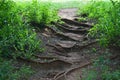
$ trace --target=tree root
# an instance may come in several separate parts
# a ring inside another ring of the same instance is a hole
[[[63,21],[67,23],[72,24],[79,26],[90,27],[90,28],[94,26],[87,24],[83,23],[79,23],[79,22],[67,19],[60,19]]]
[[[41,64],[46,64],[50,65],[55,63],[59,63],[59,62],[71,65],[73,64],[62,59],[54,59],[50,61],[45,62],[37,61],[39,60],[34,60],[23,58],[19,58],[19,59],[32,63],[39,64],[43,65]],[[47,60],[47,59],[46,58],[46,60]]]
[[[62,75],[66,72],[65,71],[61,71],[63,72],[60,72],[54,76],[54,80],[56,80],[62,76],[64,76]]]
[[[49,29],[51,30],[57,35],[67,38],[71,40],[77,41],[81,41],[84,40],[84,36],[85,35],[81,36],[77,34],[71,33],[67,33],[59,32],[54,29],[53,28],[48,26]]]
[[[92,62],[88,62],[86,63],[81,66],[74,68],[68,70],[68,71],[57,74],[54,78],[54,80],[58,80],[62,77],[66,78],[66,75],[73,71],[77,70],[78,69],[86,67],[92,64]],[[66,80],[66,79],[65,78],[65,80]]]
[[[58,73],[55,77],[54,75],[54,80],[61,80],[61,78],[64,78],[64,80],[68,80],[66,78],[67,75],[76,70],[78,70],[86,67],[93,64],[93,61],[89,61],[91,62],[88,62],[80,66],[70,69],[69,70]],[[113,55],[115,56],[110,56],[109,59],[112,60],[118,58],[116,57],[120,57],[117,55]]]
[[[72,50],[77,49],[82,49],[86,48],[86,47],[94,44],[98,42],[96,39],[95,41],[94,41],[84,44],[80,45],[82,44],[78,44],[76,43],[71,46],[72,47],[68,47],[64,46],[66,47],[56,44],[55,45],[51,44],[46,44],[49,46],[53,47],[58,51],[62,53],[65,53],[66,51],[70,51],[70,49],[74,49]],[[67,57],[69,56],[65,55],[63,56],[67,56]],[[64,44],[65,44],[65,43],[64,42]]]
[[[65,52],[64,51],[60,46],[59,49],[56,45],[52,44],[46,44],[49,46],[54,47],[57,51],[61,52]]]
[[[88,46],[92,45],[98,42],[98,40],[94,40],[94,41],[84,44],[81,45],[77,44],[76,45],[77,48],[83,49]]]
[[[60,56],[71,57],[68,55],[67,54],[61,54],[61,53],[64,53],[64,49],[63,49],[62,48],[60,49],[60,48],[58,48],[58,47],[52,44],[47,44],[48,46],[54,47],[57,51],[56,52],[51,52],[51,53],[54,53]],[[58,52],[59,51],[59,52]]]
[[[69,31],[75,33],[82,33],[82,34],[87,32],[89,29],[81,29],[77,28],[79,29],[75,28],[69,28],[68,25],[63,24],[65,25],[55,24],[57,26],[67,31]]]
[[[45,56],[33,55],[34,56],[41,59],[47,59],[48,60],[53,59],[57,59],[57,57],[53,56]]]

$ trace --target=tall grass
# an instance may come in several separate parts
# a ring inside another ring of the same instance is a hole
[[[33,72],[30,68],[30,67],[23,66],[20,68],[19,69],[15,68],[16,67],[11,64],[13,64],[12,61],[7,61],[3,60],[5,61],[1,60],[3,61],[0,60],[0,80],[27,80],[30,75],[34,73]]]
[[[104,56],[100,56],[97,60],[96,59],[91,70],[87,71],[89,70],[84,70],[83,76],[82,80],[119,80],[120,78],[120,69],[114,69],[113,66],[109,66],[110,64],[110,60],[106,59]]]
[[[119,36],[120,32],[120,16],[119,18],[120,14],[119,15],[120,11],[120,3],[119,1],[115,1],[112,0],[108,1],[95,1],[84,7],[83,11],[81,12],[88,14],[89,17],[91,18],[95,18],[99,21],[98,22],[90,31],[90,34],[95,37],[99,39],[100,39],[100,41],[101,45],[106,46],[112,45],[113,46],[119,46],[120,48],[120,34]]]
[[[41,51],[39,50],[40,40],[39,42],[36,38],[36,33],[32,31],[32,29],[27,25],[25,24],[27,23],[23,23],[22,18],[19,13],[19,9],[15,8],[17,7],[16,3],[12,2],[14,1],[8,0],[1,0],[0,3],[0,15],[1,19],[0,28],[0,56],[7,57],[21,57],[19,56],[23,57],[27,57],[29,58],[30,56],[38,51]]]
[[[107,47],[111,46],[120,47],[120,16],[119,18],[120,14],[120,1],[116,0],[112,0],[108,1],[93,1],[88,4],[82,8],[84,9],[82,11],[81,9],[81,14],[87,14],[89,18],[95,19],[97,20],[97,24],[91,29],[90,30],[89,35],[94,38],[96,38],[100,40],[100,45],[101,43],[102,47]],[[113,69],[111,68],[109,63],[112,63],[104,58],[106,57],[100,57],[99,60],[95,61],[94,69],[93,70],[89,72],[84,75],[83,80],[99,80],[97,79],[104,80],[119,80],[120,78],[120,70],[119,68],[115,70],[111,70]],[[106,53],[106,55],[109,55],[109,53]],[[95,70],[96,69],[98,70]]]
[[[16,3],[11,0],[0,0],[0,80],[16,80],[27,79],[29,75],[31,75],[32,72],[30,68],[25,66],[21,67],[20,69],[16,69],[14,65],[13,67],[14,62],[13,64],[14,61],[9,61],[5,59],[9,59],[8,58],[11,60],[11,59],[15,59],[19,57],[29,58],[33,57],[31,56],[36,53],[41,51],[42,48],[40,48],[41,41],[36,39],[36,34],[28,24],[26,20],[24,21],[23,22],[24,17],[21,13],[22,10],[18,7]],[[25,75],[27,76],[24,76]]]
[[[51,3],[47,2],[43,2],[36,0],[32,0],[31,2],[23,3],[19,4],[21,3],[17,3],[22,10],[21,11],[21,12],[23,15],[25,19],[25,21],[26,19],[28,23],[32,24],[32,26],[36,26],[40,28],[44,28],[45,25],[49,25],[52,21],[57,22],[55,21],[59,20],[59,18],[57,14],[57,11],[54,7],[54,9],[50,6],[52,6]]]

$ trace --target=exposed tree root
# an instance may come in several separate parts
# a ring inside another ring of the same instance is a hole
[[[69,38],[70,39],[74,40],[75,41],[80,41],[84,40],[85,36],[84,38],[84,35],[82,35],[71,33],[64,33],[63,35]]]
[[[94,44],[98,42],[98,40],[93,40],[95,41],[84,43],[86,44],[78,45],[80,44],[76,44],[77,48],[83,49],[84,48]]]
[[[50,61],[44,62],[43,62],[36,60],[27,59],[23,58],[18,58],[20,59],[31,63],[42,64],[40,65],[45,64],[50,65],[55,63],[59,63],[59,62],[67,64],[72,65],[72,63],[65,61],[62,59],[54,59]]]
[[[48,60],[53,59],[57,59],[57,57],[53,56],[45,56],[33,55],[34,56],[41,59],[47,59]]]
[[[66,45],[65,43],[60,45],[59,43],[58,45],[58,43],[54,45],[55,44],[46,44],[49,46],[53,47],[58,51],[63,53],[67,50],[71,51],[69,50],[72,49],[83,49],[89,46],[98,42],[96,39],[95,41],[84,43],[86,44],[80,44],[74,43],[70,45],[67,43]],[[68,48],[67,46],[68,44]]]
[[[62,52],[63,52],[63,49],[62,48],[57,46],[53,44],[46,44],[49,46],[54,47],[57,51]]]
[[[63,72],[60,72],[54,76],[54,80],[56,80],[60,77],[63,76],[64,72],[65,74],[65,71],[61,71]]]
[[[60,75],[55,76],[54,79],[54,80],[58,80],[62,77],[67,78],[65,76],[71,72],[78,69],[82,68],[87,67],[87,66],[92,64],[92,62],[88,62],[86,63],[81,66],[74,68],[70,69],[67,71],[60,74],[59,72]],[[65,80],[66,80],[66,79],[65,78]]]
[[[79,22],[67,19],[60,19],[63,21],[72,25],[74,24],[75,25],[79,26],[90,27],[90,28],[94,26],[87,24],[83,23],[79,23]]]
[[[53,28],[48,26],[49,29],[51,30],[57,35],[70,39],[76,41],[80,41],[84,40],[85,37],[82,35],[80,35],[72,33],[67,33],[59,32],[54,29]]]
[[[65,29],[63,30],[69,31],[75,33],[81,33],[81,34],[85,33],[90,29],[86,29],[74,28],[67,27],[69,26],[65,24],[62,25],[58,24],[54,24],[60,28]]]
[[[73,41],[60,41],[55,44],[63,48],[69,49],[75,46],[77,43]]]
[[[59,47],[59,49],[56,45],[50,44],[46,44],[49,46],[54,47],[57,51],[52,52],[50,53],[54,53],[60,56],[70,57],[68,56],[70,55],[65,54],[61,54],[64,53],[64,49]],[[59,51],[59,52],[58,53],[58,51]]]
[[[70,74],[72,72],[76,70],[78,70],[86,67],[93,64],[93,61],[89,61],[91,62],[88,62],[78,67],[73,68],[63,72],[58,73],[55,77],[54,75],[54,80],[61,80],[61,78],[65,78],[63,79],[66,80],[66,76]],[[120,56],[118,55],[113,55],[115,56],[110,56],[109,59],[112,60],[117,58],[118,57]]]

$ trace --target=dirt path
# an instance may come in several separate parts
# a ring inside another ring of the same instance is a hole
[[[67,9],[60,9],[59,13],[58,14],[61,18],[72,19],[74,19],[77,13],[78,9],[76,8],[71,8]]]
[[[92,49],[92,48],[96,48],[96,51],[97,49],[99,53],[100,47],[95,45],[97,44],[95,40],[92,40],[87,37],[88,30],[93,26],[85,23],[81,23],[77,21],[74,20],[78,9],[74,8],[70,8],[72,9],[61,9],[58,13],[64,23],[65,24],[54,23],[53,26],[49,26],[44,29],[43,31],[37,32],[39,38],[43,40],[43,46],[46,49],[44,53],[42,55],[41,53],[36,55],[36,56],[38,59],[36,61],[27,62],[27,64],[32,66],[35,71],[36,69],[36,74],[35,74],[28,80],[77,80],[78,76],[80,76],[81,72],[81,68],[80,70],[79,67],[83,66],[84,67],[88,67],[91,63],[90,64],[91,60],[92,59],[98,56],[100,54],[93,54]],[[37,62],[37,63],[34,62],[38,61]],[[32,64],[30,63],[32,62]],[[78,71],[77,69],[78,68]],[[77,74],[79,75],[76,75]]]
[[[59,15],[64,23],[63,24],[57,23],[53,23],[53,26],[47,26],[44,30],[37,32],[38,36],[38,38],[42,39],[43,43],[43,45],[41,46],[45,47],[45,51],[44,53],[40,53],[36,55],[35,54],[36,60],[26,61],[26,64],[33,66],[31,67],[37,72],[28,80],[80,80],[82,77],[82,69],[85,68],[90,68],[92,63],[92,60],[96,58],[104,52],[104,49],[100,48],[100,46],[98,45],[96,40],[92,39],[91,39],[87,36],[88,30],[93,26],[88,24],[79,22],[74,20],[76,15],[77,9],[75,8],[71,8],[73,9],[62,9],[59,11]]]

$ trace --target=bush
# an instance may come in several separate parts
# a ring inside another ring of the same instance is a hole
[[[119,46],[120,48],[120,34],[119,36],[120,32],[120,16],[119,18],[120,14],[119,15],[120,11],[120,3],[119,1],[115,1],[109,0],[111,1],[100,1],[100,2],[98,1],[90,3],[90,5],[86,5],[88,6],[83,9],[83,13],[86,13],[90,16],[88,17],[96,18],[98,19],[98,23],[91,29],[89,34],[93,37],[95,37],[99,39],[100,39],[100,44],[104,46],[108,46],[110,45],[115,46]]]
[[[120,78],[120,70],[118,70],[114,71],[110,72],[112,71],[105,71],[102,75],[102,80],[119,80]]]
[[[88,71],[89,70],[85,70],[83,76],[83,80],[119,80],[120,78],[120,69],[113,69],[110,65],[111,61],[110,63],[110,60],[106,59],[106,57],[105,56],[101,56],[96,60],[95,61],[93,65],[93,68],[92,69]]]
[[[88,3],[88,4],[83,6],[82,8],[84,8],[80,10],[80,13],[83,14],[87,14],[89,18],[96,18],[97,19],[104,16],[106,13],[110,12],[110,8],[112,4],[108,1],[109,2],[104,1],[100,0],[102,1],[97,1],[93,0],[89,2]]]
[[[27,25],[25,24],[27,23],[23,23],[22,19],[23,19],[21,15],[19,13],[19,9],[17,7],[16,3],[11,0],[1,0],[0,3],[0,22],[1,20],[0,27],[0,56],[5,57],[24,57],[29,58],[35,53],[38,51],[40,51],[41,48],[39,48],[40,43],[41,42],[36,39],[36,33],[32,31],[32,29]]]
[[[57,21],[59,19],[57,15],[57,10],[53,9],[52,8],[50,3],[49,2],[45,3],[47,2],[39,2],[36,0],[32,0],[31,4],[30,2],[28,6],[26,6],[26,10],[27,14],[26,12],[29,22],[33,25],[38,24],[37,27],[42,28],[46,25],[51,23],[53,21]]]
[[[23,66],[19,69],[15,69],[15,67],[13,67],[11,63],[13,62],[9,61],[2,61],[4,60],[0,61],[0,80],[22,80],[20,79],[24,80],[28,79],[28,78],[33,72],[29,67]]]

